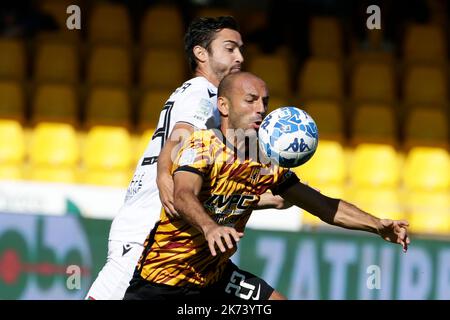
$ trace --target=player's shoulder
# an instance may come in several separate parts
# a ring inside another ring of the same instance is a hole
[[[178,88],[174,91],[173,95],[177,96],[177,98],[181,99],[200,98],[211,99],[216,98],[217,94],[217,88],[204,77],[195,77],[185,82]]]

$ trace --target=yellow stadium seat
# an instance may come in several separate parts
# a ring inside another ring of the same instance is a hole
[[[354,111],[354,116],[352,121],[351,132],[353,146],[364,142],[379,143],[394,144],[397,142],[396,135],[396,121],[394,111],[390,106],[381,104],[361,104]]]
[[[92,44],[110,44],[123,45],[127,46],[131,44],[132,38],[130,19],[126,7],[119,4],[105,3],[101,3],[94,6],[91,14],[88,18],[88,41]]]
[[[406,156],[403,174],[405,187],[409,190],[444,191],[448,189],[450,185],[450,158],[446,149],[442,148],[418,147],[413,147]]]
[[[330,99],[339,100],[343,98],[343,77],[342,70],[338,62],[334,60],[330,60],[314,58],[310,58],[305,64],[300,74],[298,90],[299,90],[299,95],[304,99]]]
[[[90,85],[119,85],[128,86],[131,84],[132,76],[130,54],[125,48],[114,46],[97,46],[93,48],[92,53],[87,66],[87,80]]]
[[[0,81],[0,118],[5,119],[14,119],[20,121],[24,121],[25,103],[25,99],[23,90],[22,86],[18,83],[13,81]]]
[[[93,126],[88,132],[86,136],[84,149],[82,154],[82,158],[85,168],[89,170],[129,170],[132,159],[132,155],[131,138],[129,133],[124,127],[106,126]]]
[[[79,78],[79,62],[77,50],[74,44],[50,43],[44,43],[38,47],[35,60],[34,69],[34,80],[37,82],[47,82],[68,83],[73,84],[78,82]]]
[[[29,178],[33,180],[53,182],[73,183],[76,182],[76,177],[75,170],[79,160],[79,145],[77,135],[75,129],[69,124],[51,122],[53,123],[41,122],[33,130],[30,143],[29,154],[30,165],[29,170]]]
[[[108,125],[129,127],[131,120],[131,104],[129,95],[127,91],[119,88],[101,87],[95,87],[91,92],[87,99],[86,112],[86,124],[88,128],[94,125]]]
[[[148,50],[144,56],[140,66],[140,84],[143,89],[161,89],[172,90],[180,85],[185,81],[186,74],[185,63],[183,56],[179,51],[167,49],[158,49],[154,48]]]
[[[72,85],[60,84],[44,84],[37,87],[32,103],[32,122],[35,124],[42,121],[65,122],[76,126],[78,122],[78,98],[75,89]]]
[[[348,190],[346,194],[346,200],[347,200],[361,209],[377,217],[396,220],[401,219],[407,219],[406,213],[402,204],[402,198],[398,188],[383,187],[379,188],[357,187]]]
[[[262,78],[266,83],[271,95],[287,96],[290,92],[290,76],[289,74],[290,68],[288,64],[288,60],[284,56],[280,55],[258,54],[252,58],[249,62],[248,70]]]
[[[16,39],[4,38],[0,38],[0,79],[7,80],[24,80],[26,71],[26,56],[23,41]]]
[[[183,46],[184,25],[181,12],[179,10],[177,6],[157,5],[149,8],[146,12],[141,23],[141,35],[140,33],[141,44],[143,48],[166,48],[182,50]],[[164,25],[164,29],[160,27]]]
[[[180,51],[164,49],[149,49],[144,56],[140,66],[140,85],[145,89],[172,89],[178,87],[185,81],[186,75],[185,62],[183,56]]]
[[[361,143],[355,147],[352,157],[351,163],[349,167],[349,174],[351,185],[355,187],[398,187],[398,183],[400,178],[400,167],[399,158],[395,149],[392,145],[384,144]]]
[[[447,57],[447,48],[444,30],[436,25],[410,24],[412,25],[407,26],[403,44],[403,58],[405,63],[410,64],[423,64],[427,63],[432,64],[445,64]]]
[[[449,235],[450,231],[450,204],[448,192],[410,192],[406,197],[406,206],[408,214],[408,219],[410,226],[410,231],[416,233]]]
[[[20,123],[15,120],[10,120],[0,119],[0,179],[18,179],[22,177],[21,169],[25,156],[25,144],[24,131]]]
[[[76,166],[79,159],[79,146],[75,129],[70,124],[62,123],[53,123],[41,122],[34,128],[31,139],[29,152],[30,164],[37,166],[41,165],[54,166]]]
[[[343,185],[347,176],[345,155],[343,147],[339,142],[328,140],[320,139],[316,152],[309,161],[302,165],[293,169],[293,170],[301,180],[307,182],[312,186],[325,184],[328,185],[332,184],[339,185]],[[330,159],[334,159],[331,162]]]
[[[363,62],[356,66],[351,79],[351,97],[354,102],[377,102],[390,103],[394,102],[396,93],[394,72],[391,66],[385,63]]]
[[[141,102],[138,115],[138,126],[140,130],[144,130],[150,128],[155,128],[158,122],[160,114],[164,106],[165,102],[169,99],[171,92],[170,90],[149,90],[143,95]]]
[[[337,58],[342,58],[343,54],[343,38],[341,25],[338,19],[334,17],[317,16],[315,17],[311,17],[309,24],[309,44],[311,53],[314,57]]]
[[[413,66],[408,69],[405,76],[404,85],[404,103],[408,106],[420,105],[435,106],[446,106],[448,97],[448,83],[444,72],[440,67],[423,66],[417,65],[419,66]]]
[[[421,107],[410,109],[405,121],[404,132],[404,137],[405,147],[409,148],[413,146],[435,146],[448,147],[448,137],[449,131],[446,113],[443,110]]]
[[[318,128],[320,139],[325,139],[341,141],[344,139],[343,115],[343,111],[340,106],[337,102],[329,101],[312,100],[307,102],[303,107],[308,114],[314,119]]]

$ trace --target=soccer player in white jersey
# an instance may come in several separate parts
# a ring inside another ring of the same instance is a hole
[[[173,206],[173,182],[170,171],[174,157],[184,138],[186,138],[196,129],[219,127],[220,115],[217,109],[217,88],[220,81],[227,74],[239,71],[244,60],[241,51],[243,43],[235,20],[231,17],[219,17],[217,18],[201,18],[192,22],[185,36],[185,49],[190,65],[195,77],[184,83],[172,93],[162,109],[157,128],[146,150],[138,163],[132,180],[128,188],[124,204],[112,223],[109,236],[107,261],[89,290],[86,299],[100,300],[107,299],[122,299],[131,279],[138,260],[142,252],[145,238],[158,220],[162,205],[169,215],[178,215]],[[284,206],[282,198],[268,194],[257,203],[259,208],[271,207],[280,208]]]

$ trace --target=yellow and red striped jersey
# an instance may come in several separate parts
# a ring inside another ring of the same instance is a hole
[[[172,173],[176,174],[181,171],[188,171],[196,173],[203,177],[203,183],[198,198],[206,210],[219,225],[233,226],[239,233],[243,231],[252,211],[259,201],[260,195],[269,189],[276,193],[280,187],[289,185],[299,180],[292,171],[270,164],[263,164],[246,156],[240,157],[235,148],[222,135],[217,129],[195,131],[180,150],[172,168]],[[138,264],[142,278],[155,283],[178,286],[191,285],[203,287],[215,282],[220,278],[228,260],[236,250],[236,246],[223,253],[219,250],[215,257],[211,255],[208,245],[202,233],[181,218],[173,218],[168,216],[162,211],[159,224],[153,235],[148,237],[145,244],[146,248]]]

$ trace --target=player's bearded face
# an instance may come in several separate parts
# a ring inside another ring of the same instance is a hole
[[[211,69],[217,75],[218,79],[222,79],[227,74],[240,71],[244,59],[241,53],[242,40],[240,35],[237,31],[229,29],[223,29],[217,33],[216,38],[212,41],[208,55]]]

